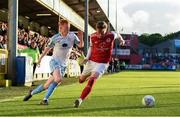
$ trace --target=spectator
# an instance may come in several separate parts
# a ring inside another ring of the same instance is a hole
[[[37,43],[34,41],[33,41],[30,46],[30,48],[26,48],[26,49],[19,50],[19,53],[25,53],[29,56],[32,57],[33,61],[33,75],[35,73],[35,69],[37,65],[38,64],[36,64],[38,60],[40,55],[39,50],[37,46]]]
[[[126,63],[123,61],[120,65],[120,69],[123,70],[125,70]]]

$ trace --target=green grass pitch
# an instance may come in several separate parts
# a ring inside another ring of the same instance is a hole
[[[22,102],[23,95],[25,95],[29,88],[25,87],[0,88],[0,115],[21,115],[40,115],[45,116],[51,115],[51,116],[55,115],[83,116],[130,116],[134,115],[139,116],[144,116],[148,115],[153,116],[165,116],[180,115],[180,72],[169,72],[165,71],[161,72],[151,71],[125,71],[118,73],[104,76],[96,82],[95,86],[91,94],[82,104],[80,108],[73,108],[73,103],[75,99],[77,99],[86,83],[82,84],[83,85],[78,84],[77,79],[73,78],[65,79],[65,81],[62,85],[58,87],[54,94],[50,99],[50,105],[46,106],[39,105],[39,103],[43,97],[45,92],[38,95],[33,96],[31,100],[27,102]],[[146,95],[152,95],[156,98],[156,103],[155,107],[151,108],[147,108],[142,106],[141,99]]]

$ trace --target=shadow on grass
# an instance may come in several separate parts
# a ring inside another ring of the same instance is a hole
[[[22,104],[25,105],[23,104],[32,105],[38,105],[42,98],[40,99],[36,99],[38,98],[34,99],[32,97],[32,99],[26,102],[24,102],[22,98],[22,100],[15,100],[3,102],[0,102],[0,104],[3,103],[8,103],[13,106],[14,105],[16,105],[16,103]],[[144,96],[145,94],[143,93],[141,94],[130,94],[114,95],[107,95],[109,96],[105,95],[107,96],[102,95],[94,96],[91,97],[92,99],[95,98],[93,99],[98,98],[103,98],[101,97],[106,98],[112,98],[125,97],[129,97],[134,96],[132,97],[140,96]],[[71,96],[73,97],[54,97],[50,99],[50,103],[54,101],[67,100],[74,100],[78,97]],[[173,94],[176,95],[176,94],[180,94],[180,92],[164,92],[160,93],[151,93],[148,95],[169,95],[173,96]],[[33,102],[34,104],[31,103]]]
[[[15,101],[18,102],[11,105],[11,103],[9,103],[10,108],[0,108],[0,116],[1,115],[38,115],[92,115],[94,111],[95,112],[103,113],[105,111],[118,111],[138,109],[146,109],[146,107],[140,106],[125,106],[107,107],[89,107],[85,108],[82,104],[82,107],[77,109],[78,108],[73,108],[73,106],[69,106],[69,103],[68,106],[58,107],[58,104],[56,105],[55,106],[50,104],[51,105],[47,106],[40,105],[37,103],[35,103],[36,101],[37,100],[32,100],[29,104],[29,101],[27,104],[26,102],[22,103],[22,101],[18,100],[20,101]],[[168,103],[167,101],[167,104],[157,104],[154,108],[179,107],[180,105],[180,103]],[[134,96],[143,95],[141,94],[135,94],[131,95],[120,95],[112,96],[114,98],[125,96]],[[54,98],[51,100],[56,100],[56,102],[61,99],[65,99],[70,101],[71,99],[75,99],[73,98]],[[13,112],[15,108],[18,108],[16,113],[11,113],[12,110]],[[100,98],[103,96],[94,96],[91,100],[94,98]],[[170,93],[165,93],[167,94],[178,93],[180,92],[168,92]],[[164,93],[155,93],[158,94],[166,94]],[[1,113],[2,112],[8,112],[5,114]],[[111,96],[107,96],[105,97],[110,98]],[[35,104],[32,104],[32,101],[34,102]],[[22,110],[21,110],[20,106],[21,107],[22,105]],[[10,112],[9,114],[7,113]]]
[[[115,111],[119,110],[134,109],[140,109],[145,107],[139,106],[133,106],[117,107],[111,107],[95,108],[85,108],[87,109],[81,108],[76,108],[70,107],[66,106],[68,107],[55,108],[51,108],[45,109],[46,108],[40,109],[30,109],[27,111],[23,111],[23,112],[21,111],[20,113],[12,114],[4,114],[4,116],[7,115],[7,116],[14,115],[16,116],[21,115],[80,115],[84,113],[84,114],[88,115],[92,115],[93,112],[97,112],[101,113],[103,111]]]
[[[43,115],[41,114],[46,115],[51,115],[53,113],[57,115],[69,115],[67,114],[74,115],[79,115],[83,114],[88,115],[93,115],[93,112],[96,112],[101,113],[105,111],[107,112],[107,111],[111,112],[112,111],[122,111],[126,110],[143,109],[151,109],[155,108],[172,107],[179,106],[180,104],[180,103],[171,103],[167,104],[161,104],[156,107],[156,106],[152,108],[150,108],[142,106],[125,106],[115,107],[111,107],[95,108],[74,108],[70,106],[69,107],[53,108],[49,108],[48,110],[42,109],[37,109],[34,111],[32,110],[30,110],[31,112],[25,112],[27,116],[28,115]],[[33,111],[33,114],[32,112]]]
[[[1,92],[0,95],[0,100],[6,99],[9,98],[7,99],[13,98],[17,96],[22,96],[26,95],[29,90],[36,87],[37,85],[45,83],[45,79],[44,81],[37,81],[33,84],[35,85],[31,87],[21,86],[14,86],[7,88],[1,88],[0,91]],[[64,78],[64,80],[60,86],[70,85],[76,83],[78,83],[78,78]]]

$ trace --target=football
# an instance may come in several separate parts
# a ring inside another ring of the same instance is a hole
[[[147,107],[151,107],[155,106],[155,98],[154,97],[150,95],[145,95],[147,96],[144,96],[142,100],[142,104]]]

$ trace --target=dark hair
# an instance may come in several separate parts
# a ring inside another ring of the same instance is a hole
[[[107,23],[104,21],[98,21],[96,24],[96,28],[100,29],[104,29],[107,28]]]

